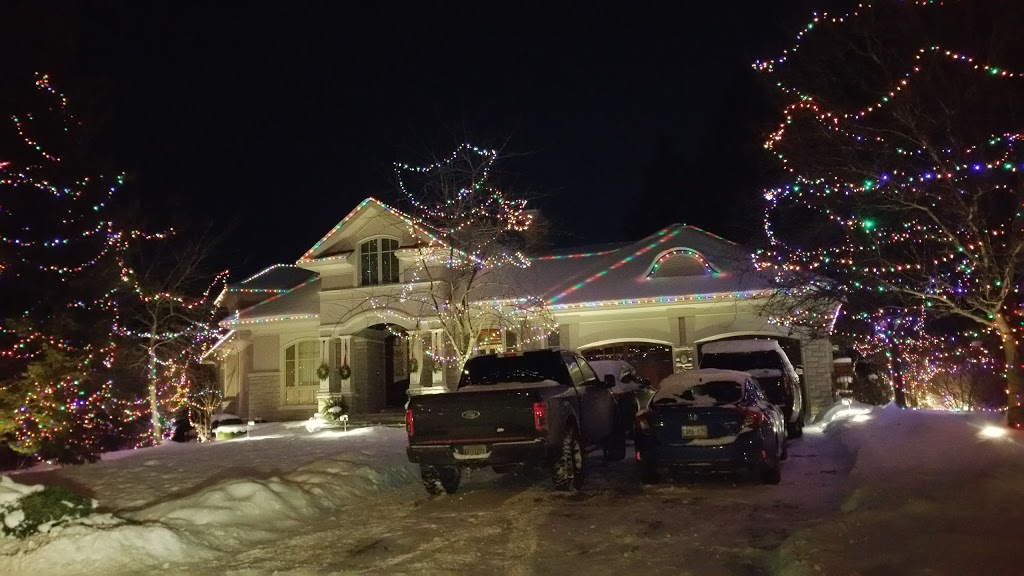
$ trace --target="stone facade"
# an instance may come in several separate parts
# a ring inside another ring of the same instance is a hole
[[[807,396],[805,402],[808,412],[808,423],[819,417],[822,413],[835,399],[835,392],[833,382],[833,356],[831,342],[827,339],[819,338],[801,341],[803,361],[805,392]]]

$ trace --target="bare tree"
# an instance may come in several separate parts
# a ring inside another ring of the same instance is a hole
[[[125,311],[121,333],[137,341],[147,379],[152,436],[158,442],[162,435],[161,403],[171,412],[189,405],[192,397],[203,389],[202,383],[195,382],[194,371],[207,349],[224,334],[219,322],[225,313],[215,305],[216,287],[225,281],[227,272],[211,275],[203,269],[215,242],[205,234],[180,245],[164,241],[135,244],[134,267],[123,261],[122,275],[134,296],[130,309]]]
[[[530,263],[523,251],[532,237],[528,233],[535,216],[526,209],[526,197],[506,194],[495,185],[494,165],[499,152],[464,144],[449,156],[424,167],[396,164],[397,183],[404,201],[413,215],[408,224],[413,235],[425,239],[417,247],[411,274],[400,293],[374,299],[381,304],[384,298],[397,298],[416,309],[419,316],[437,318],[444,336],[444,349],[432,351],[433,360],[459,367],[477,350],[486,331],[505,328],[530,337],[547,334],[555,325],[542,300],[531,296],[528,270]]]
[[[784,101],[783,119],[765,146],[779,158],[783,183],[765,192],[768,206],[765,226],[772,247],[761,253],[761,266],[775,271],[783,281],[808,274],[828,279],[826,295],[846,301],[854,315],[884,308],[925,309],[931,318],[959,317],[993,334],[1001,346],[1012,407],[1024,401],[1018,339],[1024,247],[1024,155],[1019,148],[1024,128],[1018,105],[1024,95],[1024,50],[1015,37],[1024,18],[1020,3],[995,2],[985,5],[968,2],[929,6],[913,3],[864,5],[845,15],[818,14],[801,34],[800,43],[781,57],[754,65],[769,76]]]

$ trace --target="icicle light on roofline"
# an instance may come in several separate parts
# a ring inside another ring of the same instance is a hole
[[[433,242],[440,244],[442,243],[436,235],[426,230],[418,220],[372,197],[364,199],[352,212],[347,215],[326,234],[318,241],[299,259],[299,263],[322,260],[319,258],[314,258],[313,254],[329,239],[342,229],[345,224],[359,213],[363,207],[372,202],[402,219],[411,229],[427,237]],[[341,257],[328,257],[323,260],[337,258]]]
[[[299,269],[299,267],[293,264],[274,264],[239,282],[241,284],[246,284],[280,268]]]
[[[227,292],[236,293],[280,293],[287,292],[289,289],[279,289],[265,288],[261,289],[255,288],[240,288],[230,287]]]
[[[259,324],[297,320],[306,320],[319,318],[319,314],[293,314],[291,315],[282,315],[262,317],[250,318],[241,320],[237,319],[232,319],[226,320],[222,323],[229,326]]]
[[[586,258],[607,255],[615,252],[616,249],[594,252],[579,253],[556,255],[551,255],[527,258],[531,261],[543,261],[554,260],[571,259]]]
[[[734,300],[767,297],[775,292],[771,290],[754,290],[742,292],[700,294],[681,296],[672,296],[596,301],[579,303],[557,304],[549,304],[548,308],[552,310],[565,310],[606,307],[617,307],[639,305],[662,304],[722,300]]]

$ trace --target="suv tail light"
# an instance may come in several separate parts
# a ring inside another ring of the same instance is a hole
[[[545,431],[547,427],[546,416],[546,404],[543,402],[535,402],[533,405],[533,411],[535,430],[538,431]]]
[[[413,413],[411,409],[407,409],[405,417],[407,432],[408,436],[411,437],[414,435],[414,426]]]

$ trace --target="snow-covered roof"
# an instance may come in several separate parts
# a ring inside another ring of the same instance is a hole
[[[558,253],[531,258],[531,268],[537,285],[542,291],[538,293],[553,309],[579,307],[603,303],[645,300],[671,302],[681,300],[699,300],[712,295],[735,294],[770,289],[769,282],[753,270],[751,252],[730,241],[692,226],[674,224],[635,242],[615,245],[594,252]],[[703,274],[687,276],[657,277],[656,271],[658,260],[683,251],[701,259],[708,264]]]
[[[222,325],[229,326],[236,326],[282,320],[313,319],[319,317],[319,303],[320,281],[319,276],[314,275],[303,282],[279,293],[259,303],[244,309],[222,321]]]
[[[479,290],[473,296],[479,300],[516,297],[541,299],[553,310],[645,302],[666,303],[740,297],[770,289],[768,281],[754,271],[750,252],[737,244],[693,226],[674,224],[635,242],[609,244],[579,249],[562,249],[530,258],[530,265],[524,268],[509,266],[489,271]],[[279,292],[275,297],[238,313],[235,323],[271,317],[299,317],[318,314],[317,292],[319,284],[312,272],[287,265],[276,265],[237,285],[250,288],[266,286]],[[301,264],[337,240],[347,221],[370,207],[404,218],[408,217],[371,198],[364,202],[302,257]],[[705,264],[695,275],[657,276],[658,261],[683,252]],[[290,278],[297,281],[290,286],[284,286]]]

